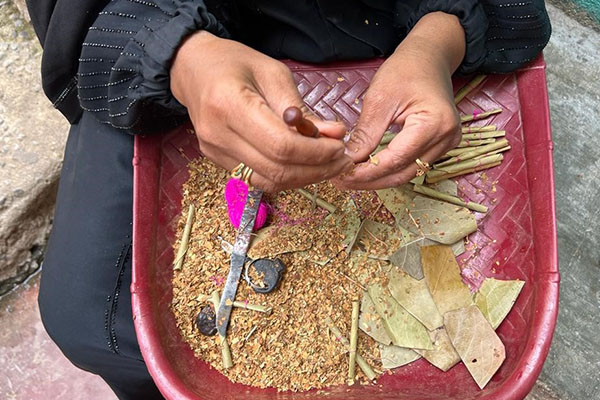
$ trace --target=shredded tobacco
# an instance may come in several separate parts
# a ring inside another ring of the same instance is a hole
[[[206,303],[201,295],[209,295],[215,289],[222,291],[229,269],[230,256],[221,247],[221,238],[231,243],[235,240],[235,230],[229,221],[223,191],[229,174],[204,158],[190,162],[190,178],[184,185],[182,210],[192,202],[197,209],[184,265],[174,272],[172,308],[182,337],[188,342],[197,357],[207,362],[234,382],[263,388],[272,387],[282,390],[299,391],[346,383],[348,371],[347,349],[329,333],[325,321],[328,316],[349,340],[353,299],[361,298],[365,285],[382,278],[377,262],[367,262],[366,257],[354,263],[343,249],[344,229],[347,222],[343,212],[331,218],[325,210],[312,208],[309,200],[295,191],[286,191],[267,199],[272,209],[268,225],[281,230],[260,243],[260,253],[277,255],[286,265],[286,272],[278,289],[268,294],[257,294],[242,279],[236,297],[250,303],[273,307],[270,315],[240,308],[233,308],[227,336],[233,359],[233,368],[223,369],[218,336],[203,336],[195,326],[195,319]],[[329,183],[318,184],[318,195],[341,211],[351,196],[362,217],[389,224],[394,221],[373,192],[342,193]],[[382,373],[378,344],[361,331],[358,340],[358,352],[376,372]],[[174,246],[177,252],[187,217],[182,214],[177,225],[177,241]],[[370,246],[381,246],[379,241],[369,237],[360,245],[368,251]],[[365,384],[369,381],[357,367],[356,380]]]

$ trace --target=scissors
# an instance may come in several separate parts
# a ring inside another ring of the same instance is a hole
[[[227,327],[229,322],[231,311],[242,269],[244,269],[244,278],[254,291],[258,293],[269,293],[277,288],[282,278],[285,266],[280,259],[261,258],[254,260],[246,256],[254,223],[263,193],[260,189],[249,190],[234,245],[220,238],[222,249],[231,255],[231,264],[221,301],[216,311],[215,320],[217,330],[222,340],[225,340]],[[302,112],[298,107],[292,106],[285,110],[283,116],[284,121],[291,127],[295,127],[300,134],[310,137],[318,137],[320,131],[311,121],[305,118]],[[262,284],[258,285],[250,279],[248,271],[253,267],[262,280]],[[212,315],[208,315],[201,312],[198,316],[198,322],[212,323]],[[214,332],[210,329],[210,333]]]
[[[247,255],[244,264],[244,279],[255,292],[264,294],[269,293],[276,289],[281,281],[286,267],[280,259],[261,258],[257,259],[251,259]],[[217,333],[216,318],[215,311],[212,305],[208,304],[200,311],[196,318],[196,324],[199,330],[203,335],[212,336]],[[257,274],[262,276],[262,284],[255,284],[249,277],[249,268],[254,268]],[[220,240],[222,249],[230,255],[233,250],[233,245],[218,235],[218,240]]]
[[[280,259],[263,258],[253,259],[247,256],[246,257],[244,268],[244,279],[255,292],[265,294],[274,291],[278,286],[281,280],[286,267]],[[222,238],[223,237],[217,236],[221,243],[221,248],[230,255],[233,250],[233,245]],[[249,276],[249,271],[252,267],[258,275],[262,275],[262,285],[252,282]]]

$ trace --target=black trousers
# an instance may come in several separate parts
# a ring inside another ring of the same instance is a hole
[[[83,118],[70,129],[59,187],[54,224],[43,265],[39,297],[40,311],[45,328],[62,351],[77,367],[99,375],[107,382],[120,399],[163,399],[147,370],[139,349],[133,325],[130,294],[131,273],[133,172],[132,165],[133,137],[98,121],[90,114],[84,113]],[[79,398],[74,392],[72,398]]]

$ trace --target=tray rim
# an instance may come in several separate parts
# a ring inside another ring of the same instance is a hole
[[[542,55],[535,62],[516,72],[524,133],[546,127],[545,131],[537,135],[524,135],[526,141],[525,150],[527,160],[535,159],[545,163],[542,168],[535,162],[527,162],[530,191],[530,204],[537,204],[531,208],[534,243],[545,242],[546,246],[534,246],[536,272],[543,275],[538,281],[535,304],[545,306],[535,310],[533,324],[538,327],[531,332],[522,355],[516,367],[504,382],[494,390],[478,398],[490,400],[511,400],[522,399],[529,393],[541,371],[550,348],[558,312],[560,274],[558,268],[553,151],[545,70],[546,66]],[[158,192],[151,186],[141,182],[159,182],[159,171],[161,135],[138,136],[134,140],[134,155],[132,161],[134,172],[133,229],[132,281],[131,290],[134,325],[142,354],[150,373],[162,394],[169,399],[198,399],[197,395],[187,388],[172,367],[161,345],[160,338],[155,326],[153,313],[147,275],[139,274],[138,265],[148,265],[154,250],[156,241],[149,243],[141,238],[155,237],[157,225],[148,223],[158,216]],[[322,70],[327,68],[346,69],[381,65],[381,58],[372,60],[344,62],[331,65],[310,65],[291,61],[285,63],[293,70]]]

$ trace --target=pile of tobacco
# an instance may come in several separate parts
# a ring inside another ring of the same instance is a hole
[[[327,181],[304,189],[287,191],[265,198],[271,210],[267,226],[255,232],[247,255],[250,261],[264,258],[277,261],[282,274],[266,294],[267,275],[259,270],[247,271],[238,288],[225,342],[216,334],[214,315],[229,270],[231,246],[237,232],[230,222],[223,190],[230,175],[204,158],[189,163],[190,178],[184,185],[183,212],[178,224],[173,283],[173,309],[180,332],[199,358],[209,363],[233,381],[253,386],[295,391],[358,382],[366,385],[386,371],[423,358],[444,372],[462,360],[480,389],[486,385],[505,359],[505,349],[495,330],[510,311],[524,285],[523,281],[502,281],[488,278],[474,294],[464,283],[455,257],[463,252],[465,238],[478,228],[473,212],[488,212],[487,207],[460,199],[456,183],[451,178],[498,165],[509,146],[502,131],[493,126],[465,126],[463,130],[463,141],[436,163],[427,174],[399,187],[371,192],[341,192]],[[462,117],[464,122],[481,120],[502,110],[493,110]],[[457,95],[457,99],[484,79],[479,77]],[[382,147],[391,139],[391,133],[384,136]],[[376,162],[376,151],[370,161]]]

